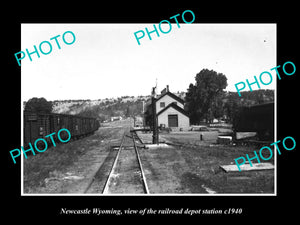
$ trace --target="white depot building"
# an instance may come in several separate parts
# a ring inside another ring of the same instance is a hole
[[[158,121],[158,126],[160,126],[167,127],[172,129],[172,131],[186,131],[189,129],[190,123],[189,117],[184,109],[184,100],[169,91],[169,89],[168,84],[167,86],[155,100],[156,108],[156,113]]]

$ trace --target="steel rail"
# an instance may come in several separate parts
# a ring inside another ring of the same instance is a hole
[[[110,176],[114,173],[115,169],[119,156],[121,150],[123,146],[123,144],[125,137],[126,131],[125,131],[122,138],[120,146],[112,167],[109,174],[108,179],[107,179],[102,192],[104,194],[108,194],[108,189],[111,181],[111,177],[113,176]]]
[[[133,144],[134,142],[134,147],[136,154],[138,162],[138,163],[140,167],[142,178],[142,180],[144,188],[145,193],[148,194],[150,193],[149,190],[147,183],[145,174],[144,173],[143,167],[141,162],[140,155],[139,155],[135,141],[134,135],[133,132],[135,131],[131,132],[132,136]]]

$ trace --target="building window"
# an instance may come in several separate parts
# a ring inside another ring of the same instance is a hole
[[[164,108],[165,106],[165,102],[160,102],[160,108]]]

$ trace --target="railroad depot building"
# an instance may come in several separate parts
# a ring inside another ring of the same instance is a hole
[[[188,131],[190,124],[190,120],[184,108],[184,100],[169,91],[168,84],[167,87],[161,91],[161,94],[155,98],[156,114],[158,122],[158,126],[161,127],[171,128],[173,132],[174,131]],[[151,100],[146,106],[145,116],[145,120],[146,126],[152,127],[152,105]]]

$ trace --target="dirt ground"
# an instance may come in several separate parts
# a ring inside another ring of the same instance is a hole
[[[190,194],[247,193],[274,193],[274,170],[250,171],[225,173],[219,166],[233,164],[235,158],[243,156],[247,153],[252,155],[255,148],[247,146],[217,145],[212,137],[216,134],[206,133],[204,137],[204,141],[195,140],[199,134],[195,133],[190,135],[178,132],[179,133],[160,134],[160,140],[167,142],[176,144],[164,147],[140,149],[140,154],[149,190],[151,194]],[[101,187],[106,173],[103,169],[99,174],[99,168],[109,168],[113,158],[112,146],[116,146],[120,144],[122,135],[127,127],[131,125],[132,121],[117,121],[101,127],[92,135],[79,140],[76,140],[50,148],[43,153],[24,159],[24,194],[84,194],[87,189],[90,188],[87,193],[101,193]],[[152,139],[152,134],[139,132],[138,133],[142,140],[149,143]],[[94,176],[102,177],[101,184],[99,182],[92,183]]]
[[[150,148],[140,151],[149,188],[151,193],[167,193],[171,194],[178,193],[184,194],[193,193],[205,194],[206,193],[212,194],[221,193],[234,193],[238,194],[245,193],[274,193],[274,170],[248,171],[226,173],[218,166],[234,164],[234,159],[247,154],[251,155],[255,149],[253,146],[243,146],[221,145],[216,144],[216,140],[207,137],[206,141],[191,141],[191,137],[184,133],[181,135],[178,133],[160,134],[160,141],[171,142],[176,143],[167,147]],[[146,134],[139,132],[139,136],[146,142],[150,141],[152,138],[151,134]],[[205,133],[209,136],[211,134]]]
[[[131,121],[116,121],[106,126],[100,127],[93,135],[77,140],[72,141],[65,144],[61,144],[50,148],[44,152],[33,156],[31,156],[24,160],[24,194],[45,194],[54,193],[83,194],[98,170],[105,160],[110,152],[111,146],[119,144],[123,133],[126,128],[131,125]]]

